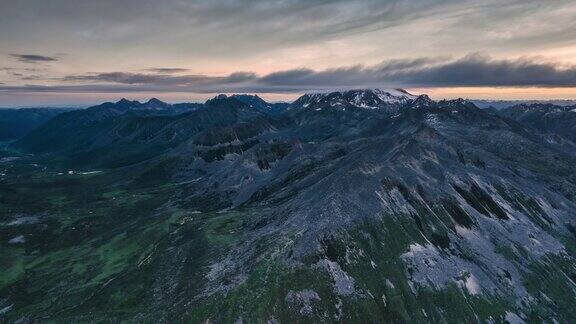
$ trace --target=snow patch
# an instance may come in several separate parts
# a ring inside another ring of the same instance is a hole
[[[38,217],[34,216],[26,216],[22,217],[19,217],[9,222],[7,225],[10,226],[25,225],[38,223],[39,221]]]
[[[321,261],[317,264],[322,267],[328,271],[334,281],[334,290],[338,295],[345,296],[353,294],[355,292],[354,279],[350,276],[344,271],[343,271],[338,263],[326,259]]]
[[[467,242],[472,241],[471,249],[475,260],[471,261],[438,249],[430,243],[423,245],[417,243],[410,245],[409,251],[401,255],[401,259],[405,262],[410,278],[409,284],[415,293],[418,286],[438,290],[444,289],[449,284],[456,284],[472,295],[476,295],[485,291],[505,295],[514,293],[518,296],[523,296],[527,294],[523,286],[519,275],[513,265],[499,254],[495,253],[492,245],[485,241],[473,243],[473,241],[479,239],[474,231],[471,231],[468,237],[464,237]],[[504,272],[510,276],[509,284],[504,289],[494,283],[502,278]]]
[[[526,322],[516,314],[509,311],[508,310],[505,314],[505,319],[508,323],[513,324],[522,324]]]
[[[464,284],[469,293],[473,295],[476,295],[480,293],[481,289],[474,275],[469,275],[465,280]]]
[[[13,161],[20,159],[20,157],[2,157],[4,158],[0,158],[0,163],[5,163]]]
[[[430,114],[426,115],[425,121],[427,125],[432,127],[437,126],[441,123],[440,122],[437,115],[435,114]]]
[[[10,244],[22,244],[26,242],[24,235],[20,235],[15,237],[14,237],[7,242]]]

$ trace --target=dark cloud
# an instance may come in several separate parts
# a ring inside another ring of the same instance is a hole
[[[25,76],[21,75],[20,80],[29,81],[35,81],[42,80],[45,78],[39,75],[27,75]]]
[[[387,73],[383,71],[385,79],[396,80],[403,84],[409,84],[415,86],[438,87],[452,87],[463,86],[476,87],[480,86],[503,87],[576,87],[576,65],[566,66],[549,62],[542,62],[534,59],[500,60],[495,60],[485,56],[474,54],[445,64],[441,64],[410,71]]]
[[[40,71],[45,69],[33,68],[26,68],[16,67],[2,67],[1,66],[0,71],[9,72],[7,73],[20,72],[35,72]]]
[[[189,69],[181,68],[148,68],[150,69],[146,69],[146,71],[157,73],[167,74],[178,73],[183,73],[189,71]]]
[[[343,87],[385,84],[406,87],[564,87],[576,87],[576,66],[564,66],[556,63],[546,62],[541,62],[535,59],[499,60],[477,54],[472,54],[459,59],[440,62],[436,59],[399,60],[389,61],[373,67],[354,66],[347,68],[334,69],[316,72],[308,69],[300,69],[273,73],[259,79],[260,84],[273,85],[284,85],[306,87]]]
[[[150,74],[123,72],[111,72],[109,73],[103,73],[83,75],[74,75],[65,77],[61,80],[72,82],[85,81],[96,82],[109,82],[121,84],[140,85],[173,86],[178,86],[182,87],[186,86],[213,85],[244,82],[258,78],[254,73],[244,72],[237,72],[225,77],[214,77],[202,75],[190,75],[176,76],[168,74]]]
[[[276,72],[261,76],[248,72],[239,72],[221,77],[202,75],[190,75],[148,74],[120,72],[68,76],[62,80],[79,84],[52,86],[22,86],[16,87],[6,86],[0,87],[0,91],[59,92],[159,92],[163,91],[170,92],[211,93],[222,92],[290,93],[339,88],[374,87],[468,87],[576,87],[576,66],[561,65],[551,62],[542,62],[536,59],[499,60],[477,54],[473,54],[457,59],[450,60],[434,58],[424,58],[409,60],[390,60],[374,66],[356,66],[318,71],[307,69],[298,69]]]
[[[17,59],[18,61],[26,63],[34,63],[49,62],[58,61],[58,59],[56,58],[47,56],[30,54],[10,54],[10,56]]]
[[[69,81],[76,82],[80,81],[99,82],[109,82],[125,84],[154,84],[169,83],[176,84],[185,82],[182,77],[176,77],[168,75],[158,74],[130,73],[128,72],[111,72],[107,73],[103,73],[82,75],[73,75],[64,77],[62,81]],[[190,79],[195,78],[194,76],[188,76],[184,79]]]
[[[503,87],[507,86],[518,87],[576,87],[576,66],[564,66],[547,62],[541,62],[529,59],[507,60],[495,60],[479,55],[470,55],[459,60],[438,66],[429,67],[415,73],[401,73],[397,75],[391,74],[392,78],[396,77],[406,83],[419,84],[436,87],[453,86],[482,86]]]

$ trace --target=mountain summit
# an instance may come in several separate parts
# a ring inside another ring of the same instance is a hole
[[[404,104],[418,97],[402,89],[357,89],[355,90],[350,90],[316,93],[308,93],[301,97],[291,105],[295,108],[305,108],[309,107],[317,109],[323,106],[339,109],[344,109],[347,107],[352,107],[370,109],[377,109],[393,105]]]
[[[152,98],[141,106],[140,108],[146,109],[157,110],[170,109],[171,105],[156,98]]]
[[[283,102],[275,103],[270,103],[265,101],[257,95],[241,94],[236,94],[232,96],[232,97],[263,113],[271,115],[276,116],[282,113],[289,108],[289,104]]]

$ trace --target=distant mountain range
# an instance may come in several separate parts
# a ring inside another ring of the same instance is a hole
[[[0,142],[14,140],[20,138],[58,114],[72,110],[67,108],[24,108],[20,109],[0,109]]]
[[[473,99],[472,102],[480,108],[493,108],[498,110],[518,105],[547,104],[561,106],[576,106],[576,100],[481,100]]]
[[[513,119],[528,127],[533,128],[547,135],[559,135],[576,143],[576,105],[566,106],[561,106],[550,104],[522,104],[507,108],[499,112],[501,116]]]
[[[436,101],[397,89],[360,89],[306,94],[290,104],[271,104],[254,95],[220,95],[202,104],[169,105],[154,99],[144,103],[126,100],[59,114],[12,144],[19,151],[35,155],[13,162],[0,183],[0,200],[4,206],[0,234],[10,274],[0,281],[0,307],[10,307],[6,319],[57,321],[274,322],[571,322],[576,316],[574,305],[576,294],[576,108],[545,104],[524,104],[499,110],[482,108],[464,99]],[[30,170],[31,161],[55,172]]]
[[[85,108],[74,108],[41,107],[37,108],[6,108],[0,109],[0,121],[1,125],[0,132],[0,141],[8,141],[18,139],[58,114],[74,110],[79,110]],[[176,115],[195,110],[204,105],[200,103],[184,103],[170,104],[157,99],[153,98],[144,103],[123,99],[115,103],[105,103],[91,108],[100,107],[99,112],[108,108],[116,109],[120,112],[129,112],[144,116],[149,115]],[[516,106],[528,105],[557,106],[576,106],[576,101],[569,100],[468,100],[480,108],[500,110]],[[236,94],[231,96],[261,112],[273,116],[278,116],[290,107],[290,103],[281,102],[277,103],[269,103],[256,95]],[[365,99],[366,105],[376,105],[373,100],[383,101],[392,100],[397,96],[403,100],[416,98],[402,89],[389,89],[385,91],[377,89],[368,89],[368,91],[358,90],[334,92],[335,93],[347,93],[351,95],[356,95],[361,92],[369,92],[375,99]],[[307,100],[313,97],[319,98],[328,96],[331,92],[307,94],[299,98],[292,106],[305,105]]]

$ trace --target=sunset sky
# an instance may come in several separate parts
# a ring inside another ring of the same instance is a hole
[[[169,101],[200,101],[219,93],[258,93],[270,100],[291,100],[303,92],[362,87],[401,87],[415,93],[428,93],[432,98],[531,99],[576,99],[576,1],[546,0],[457,0],[363,0],[285,0],[267,1],[245,0],[102,0],[94,1],[72,0],[0,0],[0,106],[89,104],[126,97],[136,99],[155,97]]]

